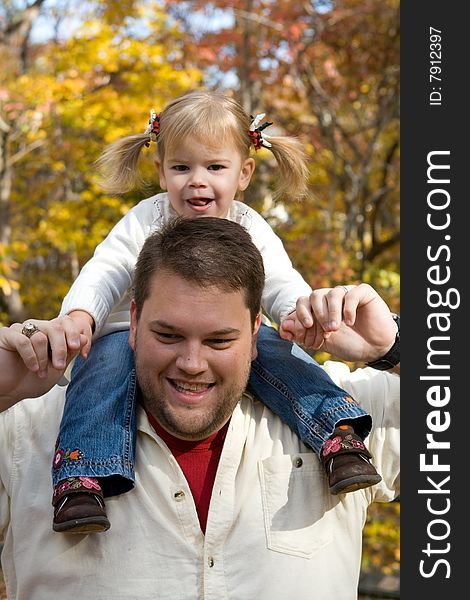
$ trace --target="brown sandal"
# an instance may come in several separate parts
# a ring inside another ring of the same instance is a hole
[[[64,532],[82,534],[102,532],[107,531],[110,527],[110,523],[107,517],[103,494],[100,486],[96,478],[80,477],[72,477],[59,482],[55,488],[52,503],[54,507],[53,530],[57,532]]]
[[[367,487],[379,483],[382,479],[371,462],[372,456],[352,427],[345,425],[341,425],[335,429],[332,435],[325,443],[321,451],[321,460],[328,476],[329,489],[332,494],[346,493]]]

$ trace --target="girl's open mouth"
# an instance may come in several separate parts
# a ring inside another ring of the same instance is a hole
[[[186,201],[192,206],[197,207],[202,207],[206,206],[212,202],[213,202],[213,198],[191,198]]]

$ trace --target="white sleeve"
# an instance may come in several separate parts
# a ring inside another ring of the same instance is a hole
[[[5,531],[10,519],[10,515],[9,500],[11,484],[12,461],[14,446],[15,418],[14,420],[15,413],[13,407],[0,414],[0,532]]]
[[[255,244],[262,254],[265,271],[265,284],[262,297],[262,305],[274,321],[279,325],[286,316],[295,309],[297,299],[301,296],[310,295],[312,289],[305,281],[299,272],[295,270],[281,240],[266,221],[255,210],[250,210],[250,223],[247,228]]]
[[[95,335],[99,333],[111,312],[124,296],[131,285],[136,261],[143,244],[150,232],[153,221],[153,197],[142,201],[128,212],[113,228],[104,241],[97,246],[93,256],[84,266],[65,297],[60,311],[61,315],[69,313],[73,310],[83,310],[87,312],[94,318],[96,327]]]

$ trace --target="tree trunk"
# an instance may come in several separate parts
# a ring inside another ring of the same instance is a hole
[[[4,252],[4,262],[2,270],[11,281],[18,281],[16,266],[9,260],[8,253],[12,240],[11,215],[11,202],[12,172],[10,150],[10,137],[13,133],[11,127],[0,113],[0,243]],[[0,32],[0,45],[6,49],[11,57],[11,66],[15,65],[17,74],[24,73],[27,68],[27,59],[30,34],[34,20],[38,17],[40,9],[45,0],[36,0],[21,12],[15,13],[10,22],[3,22]],[[19,290],[11,288],[8,293],[0,290],[0,311],[6,312],[9,323],[24,320],[24,309]]]
[[[3,122],[0,131],[0,244],[5,251],[9,248],[11,243],[10,199],[11,192],[12,176],[11,168],[9,164],[9,142],[10,128]],[[7,314],[9,323],[20,321],[24,321],[24,307],[19,292],[16,288],[10,288],[8,295],[5,291],[0,291],[0,310]],[[15,268],[11,263],[5,252],[2,271],[7,275],[9,279],[16,279],[15,274]]]

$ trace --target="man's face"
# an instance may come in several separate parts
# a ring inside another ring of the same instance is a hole
[[[256,335],[260,322],[259,315],[252,331],[250,312],[246,306],[243,292],[226,292],[214,287],[202,288],[171,273],[160,272],[153,276],[150,295],[145,302],[138,322],[136,321],[135,306],[131,304],[131,326],[129,342],[134,351],[137,376],[146,408],[153,414],[163,428],[178,438],[189,440],[204,439],[221,428],[229,419],[246,386],[251,364],[256,355]]]

